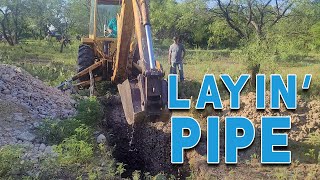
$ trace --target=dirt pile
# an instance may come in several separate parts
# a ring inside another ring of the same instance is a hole
[[[187,153],[187,157],[190,167],[197,177],[206,177],[219,178],[228,177],[231,173],[235,177],[242,179],[245,179],[249,177],[254,178],[270,178],[268,173],[254,172],[255,168],[249,168],[249,166],[255,166],[260,167],[261,145],[260,141],[261,137],[261,116],[290,116],[292,121],[291,129],[284,133],[288,133],[289,141],[289,150],[293,150],[292,154],[293,162],[296,160],[300,160],[300,154],[294,151],[292,146],[301,146],[308,135],[311,133],[320,131],[320,102],[316,101],[306,102],[299,97],[298,98],[297,110],[287,110],[284,104],[281,104],[281,110],[273,110],[269,109],[270,93],[267,91],[266,102],[266,110],[256,110],[256,93],[250,93],[241,97],[241,109],[236,111],[230,109],[230,100],[223,101],[224,109],[221,111],[216,111],[210,112],[215,116],[219,116],[221,121],[220,140],[220,160],[222,164],[214,167],[208,166],[206,160],[206,139],[203,138],[197,147]],[[224,119],[229,116],[241,116],[250,119],[256,127],[256,137],[252,145],[248,148],[244,150],[239,150],[238,162],[240,163],[233,169],[224,165],[225,142],[224,127]]]
[[[268,108],[264,111],[260,110],[256,110],[256,93],[249,93],[248,95],[241,97],[241,109],[237,111],[230,110],[229,100],[223,102],[224,106],[222,113],[222,121],[228,116],[242,116],[247,118],[251,120],[258,129],[260,129],[261,121],[261,116],[290,116],[292,121],[292,126],[290,131],[288,131],[289,137],[292,140],[296,141],[300,141],[307,137],[311,132],[320,132],[320,102],[316,101],[306,102],[299,97],[299,95],[297,99],[298,101],[296,110],[287,110],[284,104],[281,104],[280,110],[272,110]],[[270,94],[268,91],[266,94],[266,107],[269,107],[270,98]]]

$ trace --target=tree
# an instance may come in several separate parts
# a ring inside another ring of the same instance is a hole
[[[181,13],[177,3],[175,0],[152,0],[154,1],[150,1],[150,14],[151,12],[150,19],[155,37],[159,39],[172,38],[178,30],[177,29],[176,24],[182,14]]]
[[[216,14],[225,19],[226,23],[237,33],[240,39],[244,39],[249,43],[244,50],[243,54],[245,55],[248,68],[251,72],[252,78],[251,85],[254,86],[256,85],[256,75],[260,70],[261,62],[259,62],[264,60],[263,56],[255,56],[261,52],[264,52],[268,54],[267,50],[269,49],[268,42],[264,42],[266,37],[267,32],[282,19],[288,16],[291,9],[294,6],[295,2],[291,0],[227,0],[229,1],[216,0],[219,11],[216,11]],[[251,36],[254,35],[254,38]]]
[[[215,18],[215,19],[212,23],[207,26],[209,26],[209,30],[210,36],[208,42],[208,47],[213,48],[234,48],[238,47],[239,43],[240,40],[238,35],[234,30],[230,28],[226,22],[221,18]]]
[[[207,47],[207,43],[209,38],[209,28],[208,24],[212,23],[212,18],[211,14],[207,5],[207,1],[205,0],[187,0],[182,3],[178,4],[178,8],[180,9],[182,15],[181,16],[177,22],[176,26],[180,33],[180,34],[184,35],[184,39],[190,44],[194,45],[198,47]]]
[[[1,13],[0,20],[2,31],[4,37],[7,41],[9,45],[13,46],[18,43],[21,36],[26,27],[25,17],[27,13],[26,1],[24,0],[1,0],[0,13]]]
[[[209,9],[207,6],[207,0],[186,0],[182,2],[178,2],[174,0],[154,0],[150,2],[151,22],[153,28],[154,34],[157,39],[172,39],[173,36],[182,35],[184,40],[189,44],[195,46],[200,46],[207,47],[207,41],[209,37],[208,30],[208,25],[212,21],[210,17]]]
[[[65,11],[64,9],[65,21],[68,24],[67,29],[70,33],[75,34],[82,34],[80,35],[88,34],[88,30],[89,28],[88,26],[90,18],[90,3],[86,0],[70,0],[66,6]]]
[[[221,0],[216,0],[220,11],[216,13],[224,18],[228,25],[238,33],[239,37],[244,38],[250,38],[250,32],[255,32],[255,35],[259,38],[263,38],[267,30],[279,22],[283,18],[287,16],[288,12],[294,5],[294,1],[288,0],[245,0],[247,1],[239,0],[234,1],[230,0],[228,2],[224,2]]]

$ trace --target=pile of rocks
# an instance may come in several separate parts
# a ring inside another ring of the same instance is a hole
[[[71,116],[75,114],[75,110],[73,106],[76,102],[67,95],[54,88],[48,86],[38,79],[35,78],[25,71],[19,68],[13,66],[5,65],[0,65],[0,99],[4,100],[8,100],[19,104],[24,107],[28,109],[32,116],[32,118],[65,118]]]
[[[41,124],[44,119],[61,119],[76,115],[76,111],[74,107],[76,102],[68,95],[61,92],[57,89],[47,86],[41,81],[20,68],[13,66],[0,64],[0,148],[7,145],[20,145],[25,146],[29,149],[26,153],[28,157],[34,158],[33,159],[44,153],[52,153],[52,148],[38,142],[34,132],[35,128]]]

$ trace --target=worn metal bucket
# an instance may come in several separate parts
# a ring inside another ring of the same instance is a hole
[[[147,76],[139,75],[137,79],[124,81],[123,83],[118,85],[118,89],[120,94],[123,107],[128,124],[141,123],[139,122],[148,121],[154,122],[159,121],[167,121],[171,118],[171,113],[167,107],[167,96],[168,92],[167,88],[168,86],[166,81],[162,79],[157,76]]]

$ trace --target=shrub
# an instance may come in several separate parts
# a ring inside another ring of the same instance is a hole
[[[311,133],[308,137],[306,142],[314,146],[318,146],[316,147],[320,148],[320,132],[316,133]]]
[[[9,177],[13,178],[14,175],[18,175],[25,174],[26,170],[27,171],[29,163],[27,161],[23,161],[21,158],[23,149],[18,147],[12,146],[5,146],[0,149],[0,177],[5,178],[9,178]]]
[[[39,169],[38,168],[39,173],[35,174],[35,178],[38,179],[59,179],[60,173],[61,173],[61,169],[59,164],[56,158],[54,157],[52,157],[48,156],[50,157],[42,157],[44,158],[40,160]]]
[[[90,126],[96,125],[103,117],[103,112],[99,103],[96,97],[90,97],[90,98],[82,100],[81,99],[77,108],[78,112],[78,115],[76,116],[76,120],[77,119],[83,123]]]
[[[92,144],[90,144],[82,140],[78,140],[74,135],[73,137],[65,139],[62,143],[54,147],[54,151],[58,154],[58,162],[63,166],[69,166],[77,164],[84,164],[89,162],[93,157],[93,149]]]
[[[51,145],[61,143],[64,139],[69,137],[75,134],[76,133],[75,130],[76,129],[81,126],[81,122],[79,120],[75,119],[65,119],[67,120],[57,121],[47,120],[37,128],[37,134],[46,142]]]
[[[84,141],[89,143],[93,142],[93,130],[89,127],[83,124],[82,125],[74,130],[75,134],[74,133],[73,137],[80,141]]]

